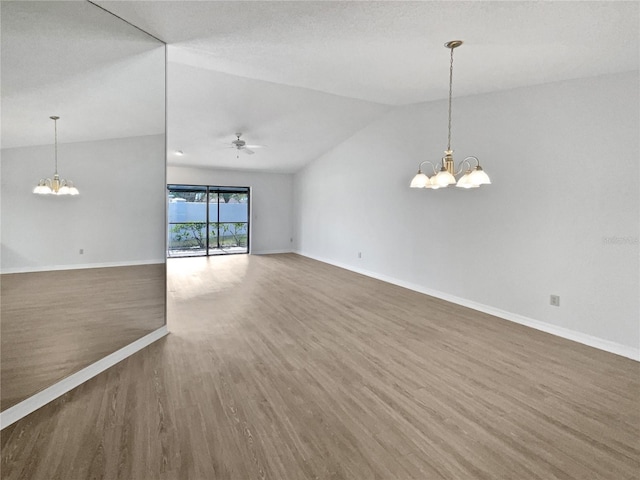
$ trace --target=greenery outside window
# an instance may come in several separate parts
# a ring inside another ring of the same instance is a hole
[[[168,257],[194,256],[244,253],[249,253],[250,188],[245,187],[198,186],[189,185],[168,185],[168,232],[167,253]]]

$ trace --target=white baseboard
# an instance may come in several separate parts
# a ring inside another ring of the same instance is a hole
[[[290,249],[282,249],[278,250],[268,250],[252,251],[251,254],[257,255],[278,254],[288,253],[292,253],[294,252]]]
[[[5,410],[0,413],[0,429],[3,429],[73,389],[154,342],[169,333],[166,325],[158,329],[124,347],[75,373],[19,403]]]
[[[56,265],[48,266],[4,268],[0,271],[0,274],[27,273],[50,271],[85,269],[113,267],[159,264],[165,263],[166,258],[160,259],[139,260],[133,261],[111,262],[80,264]]]
[[[473,301],[428,288],[392,277],[363,269],[328,259],[296,251],[297,254],[380,280],[447,301],[526,326],[570,340],[637,361],[640,361],[640,349],[635,348],[576,331],[554,325]]]

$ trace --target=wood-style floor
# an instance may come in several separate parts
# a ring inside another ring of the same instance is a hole
[[[2,431],[2,479],[198,479],[291,479],[401,479],[630,480],[640,476],[640,368],[638,363],[299,256],[289,255],[169,259],[169,326],[172,334],[38,411]]]
[[[1,368],[0,409],[4,410],[157,329],[165,325],[165,306],[166,284],[164,263],[144,265],[7,274],[0,275],[0,325],[1,339],[0,362]]]

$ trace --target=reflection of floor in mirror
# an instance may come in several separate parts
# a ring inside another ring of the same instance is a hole
[[[165,313],[165,264],[158,264],[6,274],[0,275],[1,303],[1,405],[3,410],[127,345],[164,325]]]
[[[176,259],[167,261],[169,335],[2,432],[2,473],[6,478],[249,479],[373,478],[390,479],[628,479],[637,477],[640,385],[636,362],[294,254],[260,256],[238,255]]]

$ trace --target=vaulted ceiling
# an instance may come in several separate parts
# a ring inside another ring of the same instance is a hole
[[[447,40],[462,39],[466,43],[455,52],[454,96],[470,95],[580,77],[639,70],[639,2],[376,1],[98,1],[98,5],[168,43],[168,160],[170,164],[282,172],[294,172],[396,106],[447,98],[448,90],[449,51],[442,46]],[[248,143],[267,145],[249,157],[224,146],[233,140],[235,132],[242,132]],[[178,158],[173,151],[182,150],[185,155]]]

